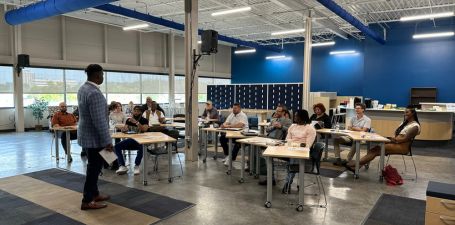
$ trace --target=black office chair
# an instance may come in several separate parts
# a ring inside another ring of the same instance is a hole
[[[324,150],[325,146],[325,144],[320,142],[317,142],[313,144],[313,145],[310,149],[310,159],[305,161],[307,162],[311,162],[311,167],[309,167],[305,166],[305,173],[314,174],[316,177],[316,182],[318,186],[319,193],[314,195],[321,195],[321,189],[324,195],[324,204],[319,204],[318,206],[324,209],[327,205],[327,201],[325,191],[322,180],[320,176],[320,163],[322,158],[322,154]],[[289,163],[288,168],[289,173],[299,173],[299,165],[297,164],[290,164]],[[291,193],[290,192],[292,181],[294,179],[288,179],[286,184],[284,188],[283,189],[283,193],[287,194]],[[307,168],[312,168],[308,170],[307,169]],[[314,172],[315,170],[316,168],[316,172]]]
[[[405,169],[405,171],[401,173],[403,174],[408,171],[407,170],[406,162],[404,157],[406,156],[410,156],[411,157],[414,168],[415,174],[415,179],[411,178],[405,180],[412,180],[416,182],[418,177],[417,170],[414,159],[413,158],[412,149],[412,145],[414,141],[414,137],[413,139],[411,139],[409,146],[409,151],[407,153],[403,154],[386,154],[387,158],[386,164],[384,165],[388,165],[389,160],[391,155],[401,155],[402,157],[403,162]]]

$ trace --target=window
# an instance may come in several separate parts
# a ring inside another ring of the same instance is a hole
[[[35,98],[40,98],[44,99],[48,101],[50,106],[55,106],[64,101],[64,94],[63,69],[56,69],[34,68],[24,68],[23,71],[23,76],[24,106],[27,106],[33,103]]]
[[[169,76],[165,75],[143,74],[142,75],[142,103],[145,103],[147,97],[151,97],[152,99],[158,103],[168,103],[169,101]]]
[[[3,107],[14,107],[14,91],[13,76],[14,76],[12,67],[4,66],[0,66],[0,100],[1,98],[0,104],[0,108]]]
[[[185,77],[183,76],[175,76],[175,102],[178,103],[184,103],[185,101]]]
[[[136,104],[139,104],[141,99],[140,91],[141,87],[140,78],[140,74],[131,73],[111,72],[107,72],[106,79],[105,77],[107,88],[107,101],[109,102],[113,101],[117,101],[123,104],[127,104],[131,101]]]

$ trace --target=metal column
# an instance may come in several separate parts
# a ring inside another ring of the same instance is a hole
[[[304,109],[308,110],[312,107],[309,104],[310,85],[311,73],[311,69],[312,47],[311,48],[312,41],[312,23],[311,10],[309,10],[308,13],[308,17],[306,18],[305,25],[305,32],[304,53],[304,62],[303,83],[303,103],[302,105]]]
[[[13,41],[13,55],[14,69],[14,94],[15,116],[15,122],[16,132],[24,132],[25,128],[24,117],[23,91],[23,81],[22,74],[16,69],[17,63],[17,55],[22,53],[21,29],[20,25],[12,27],[13,35],[12,37]]]
[[[186,120],[185,131],[185,157],[187,161],[198,161],[198,155],[199,145],[198,138],[198,123],[197,125],[198,117],[198,76],[193,67],[194,56],[193,52],[197,50],[198,18],[198,0],[185,0],[185,41],[185,106],[186,112],[185,116]]]
[[[169,79],[169,104],[171,110],[175,105],[175,55],[174,51],[175,47],[175,35],[171,30],[168,35],[168,43],[167,52],[168,60],[167,58],[168,63]]]

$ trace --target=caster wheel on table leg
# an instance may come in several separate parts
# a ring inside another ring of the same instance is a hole
[[[272,205],[271,202],[268,201],[263,205],[267,208],[271,208]]]
[[[217,156],[213,156],[213,159],[216,160],[217,158]]]
[[[227,176],[228,175],[231,175],[231,171],[226,171]]]
[[[239,183],[244,183],[244,179],[242,177],[240,180],[239,178]]]
[[[369,163],[364,165],[365,169],[366,170],[370,169],[369,168]]]
[[[355,173],[354,177],[355,179],[359,179],[359,175],[356,175]]]
[[[297,211],[299,212],[303,211],[303,205],[298,205],[296,208]]]
[[[171,183],[173,182],[173,179],[172,178],[168,178],[168,182]]]
[[[147,185],[147,181],[145,181],[144,180],[143,185]]]
[[[206,159],[203,159],[203,163],[206,163]]]
[[[258,179],[259,177],[258,173],[257,175],[256,173],[254,176],[255,179]]]

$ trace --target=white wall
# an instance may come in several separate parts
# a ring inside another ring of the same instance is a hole
[[[155,32],[143,33],[132,31],[125,32],[120,28],[68,17],[57,16],[47,19],[25,24],[21,26],[23,54],[30,54],[30,62],[32,66],[83,68],[90,63],[99,63],[107,70],[167,73],[166,51],[168,34]],[[204,56],[200,62],[199,74],[205,76],[231,78],[231,47],[220,45],[218,54],[213,56]],[[11,27],[5,23],[3,5],[0,5],[0,64],[11,64],[13,60],[12,51],[13,40]],[[175,50],[176,64],[176,74],[184,74],[184,46],[183,37],[176,36]]]
[[[21,33],[22,53],[30,55],[30,66],[37,66],[84,69],[89,63],[99,63],[107,70],[159,73],[167,73],[168,69],[166,51],[168,46],[167,39],[168,34],[151,32],[146,34],[133,31],[125,32],[120,28],[68,17],[59,16],[22,25],[20,29]],[[203,57],[200,62],[199,75],[212,77],[231,78],[231,47],[219,45],[219,51],[217,55]],[[0,64],[13,64],[13,29],[4,20],[4,7],[0,3]],[[183,37],[176,36],[175,43],[176,74],[184,74],[184,47]],[[9,119],[14,117],[14,109],[0,109],[0,130],[15,129]],[[25,128],[32,128],[36,124],[27,108],[25,114]]]

